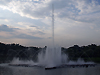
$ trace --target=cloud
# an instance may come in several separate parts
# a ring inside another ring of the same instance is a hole
[[[99,4],[98,1],[94,0],[90,0],[92,2],[88,2],[89,0],[83,0],[79,1],[81,0],[76,0],[77,3],[76,3],[75,7],[79,9],[77,10],[80,10],[79,14],[86,14],[93,13],[100,12],[100,8],[99,10],[100,6]]]
[[[93,36],[95,36],[99,37],[100,25],[99,27],[100,21],[99,22],[100,18],[100,1],[98,0],[43,0],[25,1],[27,2],[23,1],[11,0],[8,2],[7,0],[3,0],[6,1],[1,3],[3,4],[0,4],[1,13],[2,13],[0,17],[0,23],[7,24],[7,25],[3,27],[2,25],[0,28],[1,32],[2,32],[2,36],[7,37],[6,34],[10,34],[9,35],[10,38],[14,38],[23,39],[21,38],[28,39],[37,39],[37,40],[42,38],[46,38],[47,39],[52,36],[52,4],[54,4],[54,13],[55,37],[57,41],[61,42],[61,38],[62,40],[63,38],[64,42],[70,40],[72,44],[73,42],[73,41],[77,40],[76,42],[79,40],[84,40],[84,41],[96,39],[97,38]],[[9,20],[9,18],[13,20],[8,22],[6,21]],[[41,44],[43,41],[42,39],[42,41]],[[1,12],[2,11],[4,12]],[[4,13],[5,12],[7,13]],[[1,22],[2,21],[4,22]],[[16,29],[17,28],[19,29]],[[1,33],[0,34],[1,36]],[[50,39],[49,40],[50,42]]]
[[[0,37],[3,38],[7,38],[5,39],[9,38],[7,39],[11,38],[15,38],[26,39],[42,39],[42,37],[39,37],[32,35],[32,31],[31,34],[31,35],[27,33],[24,31],[26,33],[23,33],[23,30],[18,28],[10,27],[6,25],[2,24],[4,25],[0,25],[0,34],[1,32]],[[39,31],[36,33],[34,34],[38,34],[38,33],[43,35],[43,33]],[[21,32],[18,32],[19,31]],[[7,35],[7,36],[6,37],[6,35]]]
[[[88,15],[90,12],[92,15],[96,13],[96,12],[100,12],[100,6],[98,2],[94,0],[38,0],[37,2],[31,1],[32,2],[28,1],[30,2],[26,1],[28,2],[18,1],[12,1],[10,0],[9,2],[6,0],[5,0],[5,4],[6,3],[8,4],[3,6],[3,8],[1,4],[1,8],[7,9],[13,12],[13,13],[17,13],[21,15],[22,16],[23,16],[34,19],[40,19],[44,18],[49,17],[51,16],[52,6],[53,3],[54,5],[55,12],[55,16],[57,16],[59,18],[69,18],[75,20],[77,19],[78,21],[80,21],[82,20],[79,20],[76,18],[77,17],[81,17],[83,15]]]
[[[13,0],[0,0],[0,5],[4,5],[4,6],[11,2]]]
[[[17,23],[23,27],[22,29],[24,29],[28,32],[32,34],[35,33],[33,34],[45,35],[44,31],[43,31],[42,27],[36,25],[32,23],[24,22],[19,22]]]
[[[17,1],[5,2],[8,4],[4,5],[1,5],[1,8],[10,10],[11,11],[14,13],[17,13],[21,15],[21,16],[25,16],[31,18],[38,18],[39,17],[40,18],[44,16],[44,18],[46,14],[47,16],[47,13],[50,14],[47,12],[44,12],[48,10],[47,5],[46,3],[50,0],[46,1],[42,0],[44,1],[40,0],[40,1],[36,3],[37,2],[32,1],[34,2],[29,2]],[[42,13],[41,14],[41,12],[42,12]]]
[[[4,17],[0,17],[0,21],[9,22],[10,22],[10,20]]]
[[[66,21],[63,19],[71,19],[70,21],[72,20],[80,22],[89,23],[93,23],[97,25],[99,25],[100,22],[99,21],[100,17],[97,15],[100,15],[100,9],[99,9],[100,7],[99,2],[94,0],[39,0],[36,2],[32,1],[34,2],[28,2],[16,1],[12,0],[14,1],[7,2],[6,1],[7,5],[5,5],[2,7],[2,4],[1,7],[2,8],[8,9],[9,10],[13,12],[13,13],[17,13],[21,15],[22,16],[23,16],[34,19],[39,19],[44,23],[47,25],[50,25],[51,19],[50,20],[52,8],[52,4],[54,4],[55,14],[55,19],[56,21],[60,21],[63,20],[62,23]],[[29,27],[28,25],[32,26],[32,24],[30,24],[24,23],[24,27],[27,27],[25,28]],[[34,29],[38,29],[40,27],[33,27]],[[20,25],[23,23],[19,22]]]
[[[17,13],[21,15],[22,16],[24,16],[35,19],[42,18],[44,18],[48,16],[52,16],[50,15],[51,13],[52,7],[52,3],[54,3],[55,9],[56,11],[57,9],[57,13],[59,10],[59,12],[63,10],[60,10],[65,8],[65,10],[68,6],[68,9],[71,5],[69,4],[74,1],[70,0],[66,0],[68,1],[64,0],[60,1],[62,0],[39,0],[37,3],[33,1],[34,2],[28,2],[14,1],[7,3],[9,5],[7,5],[2,6],[1,4],[1,8],[10,10],[11,11],[15,13]]]
[[[5,19],[0,19],[0,21],[5,22],[9,22],[11,20]]]

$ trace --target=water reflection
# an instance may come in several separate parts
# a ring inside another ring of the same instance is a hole
[[[7,66],[9,67],[4,66],[6,67],[0,66],[0,75],[100,75],[100,66],[93,67],[83,68],[61,68],[50,70],[45,70],[44,68],[32,67],[11,67]]]
[[[12,71],[13,73],[13,71],[7,67],[0,67],[0,75],[13,75]]]
[[[44,75],[44,69],[39,68],[35,68],[21,67],[0,67],[0,75]]]
[[[45,74],[43,75],[62,75],[62,69],[55,69],[51,70],[45,70]]]

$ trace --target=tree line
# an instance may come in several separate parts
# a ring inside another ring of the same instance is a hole
[[[10,62],[11,61],[15,58],[19,58],[19,60],[32,60],[36,62],[37,62],[38,57],[38,53],[42,50],[44,50],[44,53],[47,47],[46,45],[44,48],[38,47],[28,47],[13,43],[11,44],[5,44],[0,42],[0,63]],[[87,62],[88,61],[92,61],[98,63],[100,63],[100,44],[98,47],[96,44],[92,44],[87,46],[83,46],[79,47],[78,45],[75,45],[71,47],[67,48],[61,47],[62,53],[65,53],[68,57],[68,61],[73,60],[71,61],[76,61],[80,58]]]
[[[88,61],[92,61],[98,63],[100,63],[100,44],[98,47],[96,44],[92,44],[87,46],[83,46],[79,47],[78,45],[71,46],[73,47],[66,48],[62,47],[62,49],[64,52],[65,53],[68,55],[68,60],[72,60],[76,61],[80,58],[87,62]]]
[[[17,44],[14,43],[10,44],[5,44],[0,42],[0,63],[10,62],[11,61],[15,58],[19,58],[19,60],[32,60],[37,61],[37,56],[39,52],[40,52],[42,48],[36,47],[28,47]]]

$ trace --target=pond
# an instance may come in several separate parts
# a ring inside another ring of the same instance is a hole
[[[95,67],[87,67],[89,68],[83,67],[76,67],[74,68],[70,67],[60,68],[49,70],[45,70],[44,68],[38,67],[18,67],[20,66],[17,67],[5,65],[1,65],[3,66],[0,66],[0,75],[100,75],[100,65],[96,65]]]

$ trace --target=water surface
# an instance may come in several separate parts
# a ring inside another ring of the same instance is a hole
[[[5,66],[0,66],[0,75],[100,75],[100,65],[95,66],[97,67],[91,67],[85,68],[81,67],[71,68],[67,67],[65,68],[61,68],[49,70],[45,70],[44,68],[36,67],[19,67]]]

